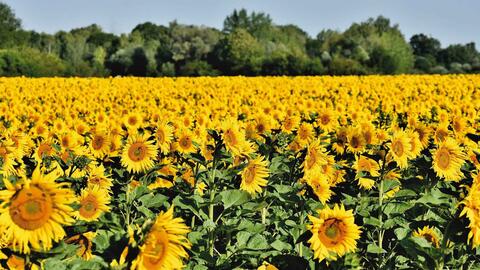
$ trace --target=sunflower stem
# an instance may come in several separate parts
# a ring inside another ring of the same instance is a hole
[[[215,184],[216,164],[216,160],[214,156],[213,165],[213,169],[211,181],[210,199],[209,206],[209,219],[213,222],[215,223],[214,216],[214,208],[215,188]],[[211,229],[209,233],[209,253],[213,258],[214,250],[214,246],[215,238],[214,229]]]
[[[25,261],[25,269],[31,269],[31,265],[30,254],[26,254]]]
[[[213,189],[210,194],[210,198],[209,213],[209,218],[213,223],[214,221],[214,206],[213,202],[215,193]],[[214,248],[214,229],[211,229],[209,233],[210,235],[209,252],[210,256],[214,257],[213,256]]]
[[[299,256],[302,257],[303,257],[303,251],[302,242],[300,242],[299,244],[298,242],[299,248]],[[303,217],[303,212],[302,210],[300,217],[300,224],[303,229],[304,218]]]
[[[262,210],[262,225],[265,225],[266,223],[266,217],[267,211],[266,207],[263,207]]]
[[[379,188],[379,192],[378,203],[379,207],[378,214],[378,218],[380,226],[378,236],[378,245],[382,250],[383,248],[383,239],[384,235],[383,222],[383,212],[382,205],[383,207],[384,187],[384,179],[385,173],[386,157],[387,153],[385,151],[383,158],[382,166],[381,170]],[[383,263],[383,259],[384,257],[382,252],[382,260],[380,265],[384,264]]]

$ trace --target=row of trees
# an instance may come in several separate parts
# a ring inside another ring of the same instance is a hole
[[[296,25],[275,25],[267,14],[236,10],[224,20],[223,30],[202,26],[186,25],[173,22],[166,26],[146,22],[138,25],[128,34],[117,35],[105,32],[96,24],[68,31],[60,31],[52,35],[22,29],[21,22],[7,5],[0,3],[0,76],[106,76],[110,75],[155,76],[250,75],[317,75],[427,73],[467,73],[480,72],[480,55],[474,43],[451,45],[443,49],[438,39],[422,34],[414,35],[408,43],[396,24],[392,25],[388,19],[382,16],[359,23],[354,23],[344,32],[329,30],[321,31],[314,39]]]

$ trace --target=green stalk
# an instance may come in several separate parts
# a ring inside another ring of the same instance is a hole
[[[380,227],[378,238],[378,246],[381,248],[383,248],[383,236],[384,232],[383,227],[383,211],[382,213],[383,198],[384,194],[383,193],[384,184],[383,179],[383,173],[380,180],[379,195],[378,202],[379,206],[379,210],[378,217],[381,228]]]
[[[379,204],[378,217],[380,225],[378,236],[378,247],[382,248],[383,250],[383,239],[385,231],[384,232],[383,225],[383,210],[382,205],[383,207],[384,187],[384,182],[386,159],[387,151],[385,151],[385,153],[383,157],[383,159],[380,178],[379,189],[378,206]],[[382,253],[382,261],[380,265],[382,265],[384,256]]]
[[[266,217],[267,211],[266,207],[263,207],[262,210],[262,225],[265,225],[266,223]]]
[[[213,165],[213,169],[211,181],[210,199],[209,206],[209,219],[213,222],[215,223],[214,216],[214,208],[215,188],[215,184],[216,162],[215,158],[214,156]],[[213,258],[214,249],[214,245],[215,239],[214,230],[209,231],[209,253]]]

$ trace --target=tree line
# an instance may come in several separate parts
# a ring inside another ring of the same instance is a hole
[[[392,24],[389,19],[382,16],[353,24],[345,31],[323,30],[315,37],[311,37],[296,25],[276,25],[268,14],[236,9],[226,17],[221,30],[209,27],[181,24],[175,21],[166,26],[149,22],[138,24],[130,33],[117,35],[103,31],[101,27],[95,24],[85,27],[50,34],[24,30],[19,19],[8,5],[0,2],[0,76],[29,76],[33,77],[50,76],[161,76],[272,75],[345,75],[423,73],[480,73],[480,55],[475,47],[475,43],[457,44],[442,47],[438,39],[424,34],[416,34],[407,41],[397,25]]]

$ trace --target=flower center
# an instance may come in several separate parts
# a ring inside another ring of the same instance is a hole
[[[437,156],[438,162],[438,166],[443,169],[447,169],[449,167],[450,163],[450,154],[448,151],[448,150],[441,148],[442,149],[438,150]]]
[[[140,142],[135,142],[137,143],[132,144],[129,149],[128,151],[128,155],[131,160],[137,162],[142,160],[146,157],[147,151],[147,149],[144,143]]]
[[[237,144],[237,140],[235,135],[233,131],[230,129],[229,129],[225,131],[225,143],[229,144],[230,145],[235,145]]]
[[[103,136],[97,135],[95,135],[93,139],[92,146],[95,150],[97,150],[101,149],[104,143],[105,139],[104,140]]]
[[[360,144],[359,138],[358,138],[355,136],[351,138],[350,144],[352,147],[353,148],[357,148],[361,145]]]
[[[136,117],[129,117],[128,119],[128,123],[133,126],[137,123],[137,121]]]
[[[9,209],[9,212],[13,222],[20,227],[26,230],[34,230],[41,227],[48,222],[53,211],[53,203],[51,197],[36,186],[32,186],[29,188],[25,188],[19,191],[13,199]]]
[[[190,138],[191,137],[186,136],[181,138],[179,143],[180,145],[183,149],[187,149],[191,147],[192,142]]]
[[[163,130],[162,129],[158,129],[156,133],[156,136],[159,143],[162,144],[165,142],[165,135]]]
[[[162,265],[166,257],[168,249],[169,242],[168,238],[168,234],[162,229],[162,230],[151,233],[148,237],[149,238],[146,243],[146,246],[144,252],[144,256],[146,257],[144,261],[144,265],[146,266],[146,269],[157,269],[161,265]]]
[[[85,199],[80,202],[81,206],[79,210],[80,215],[87,218],[94,216],[97,211],[98,207],[98,202],[94,195],[89,194]]]
[[[402,156],[404,152],[404,147],[401,141],[397,140],[398,141],[393,142],[393,146],[392,148],[394,149],[392,149],[395,154],[395,155],[400,156]]]
[[[256,172],[256,165],[250,165],[252,166],[248,166],[245,170],[245,179],[244,179],[246,184],[251,184],[254,180]]]
[[[325,246],[330,247],[337,245],[342,239],[345,230],[344,229],[344,225],[342,221],[334,218],[331,218],[326,220],[319,230],[319,237],[321,241]]]
[[[42,144],[39,146],[38,153],[39,157],[43,158],[45,156],[49,156],[52,151],[52,147],[48,144]]]
[[[322,125],[327,125],[330,121],[330,117],[328,115],[324,115],[321,117],[321,121]]]

